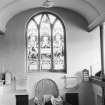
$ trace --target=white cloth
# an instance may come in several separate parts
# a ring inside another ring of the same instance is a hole
[[[43,105],[46,103],[44,102],[47,102],[51,100],[51,96],[52,98],[53,96],[49,94],[47,94],[43,96]]]
[[[57,98],[51,97],[51,99],[52,105],[63,105],[63,100],[59,95]]]

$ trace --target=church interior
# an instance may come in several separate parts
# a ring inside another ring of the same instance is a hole
[[[105,105],[105,42],[105,0],[0,0],[0,105]]]

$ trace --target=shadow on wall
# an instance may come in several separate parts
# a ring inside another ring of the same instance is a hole
[[[33,98],[29,100],[29,105],[34,105],[34,98]]]
[[[92,85],[90,82],[81,82],[77,88],[72,88],[66,89],[66,93],[79,93],[79,105],[96,105],[95,102],[95,97]]]
[[[82,81],[82,76],[81,72],[77,72],[75,75],[78,77],[81,77],[77,79],[77,82],[79,82],[79,84],[72,88],[69,88],[65,89],[65,92],[68,93],[79,93],[79,105],[96,105],[95,102],[95,96],[93,86],[89,81],[84,82],[86,81]]]
[[[95,97],[92,85],[90,82],[83,82],[79,85],[81,85],[80,88],[80,105],[95,105]]]
[[[51,10],[55,11],[55,14],[58,10],[59,12],[59,14],[63,17],[62,13],[64,13],[68,15],[64,15],[65,18],[68,18],[65,20],[70,20],[71,24],[72,24],[81,29],[84,30],[88,31],[87,26],[88,28],[88,22],[87,21],[83,16],[76,12],[68,9],[62,8],[58,7],[60,8],[57,7],[53,7],[55,8],[51,8]],[[60,11],[61,11],[61,12],[60,13]],[[70,14],[68,14],[68,13],[69,13]]]

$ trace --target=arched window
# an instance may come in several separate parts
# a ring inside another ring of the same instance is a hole
[[[32,17],[29,21],[27,25],[26,31],[27,47],[27,67],[28,71],[37,71],[35,70],[44,71],[66,71],[65,54],[65,31],[63,23],[59,17],[51,13],[42,12]]]

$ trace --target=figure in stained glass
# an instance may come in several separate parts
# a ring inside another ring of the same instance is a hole
[[[63,50],[64,52],[64,43],[62,39],[62,35],[59,33],[58,32],[55,36],[54,45],[55,53],[54,51],[55,56],[60,57],[64,54]]]
[[[29,36],[28,47],[29,52],[28,50],[29,56],[29,58],[34,59],[36,59],[38,56],[38,51],[37,46],[38,48],[36,38],[35,36]]]
[[[43,36],[41,46],[43,48],[50,48],[50,44],[49,37],[47,36]]]
[[[60,33],[56,33],[54,37],[54,43],[53,41],[54,51],[54,55],[53,53],[54,59],[54,68],[57,69],[63,69],[64,67],[64,42],[61,34]]]

